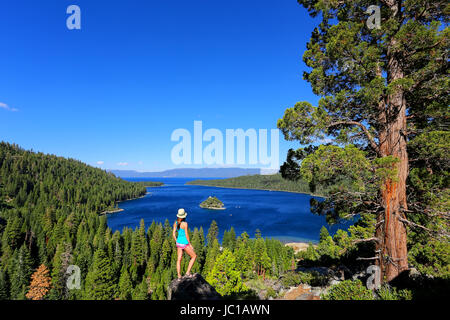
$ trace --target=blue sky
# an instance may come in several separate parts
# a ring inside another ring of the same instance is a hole
[[[204,129],[217,128],[225,133],[225,129],[273,129],[287,107],[304,100],[316,103],[318,99],[302,76],[306,67],[300,59],[316,23],[295,0],[236,0],[222,1],[200,0],[188,1],[88,0],[47,0],[35,1],[16,0],[0,2],[0,140],[18,144],[24,148],[78,159],[89,164],[104,168],[146,171],[157,171],[177,167],[171,161],[170,153],[176,143],[170,140],[171,133],[179,127],[193,131],[194,120],[202,120]],[[68,30],[66,26],[66,7],[76,3],[81,9],[81,30]],[[288,148],[299,144],[285,142],[280,134],[280,163],[284,160]]]

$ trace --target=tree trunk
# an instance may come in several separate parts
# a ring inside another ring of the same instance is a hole
[[[397,88],[395,91],[387,96],[387,101],[380,104],[380,123],[382,127],[379,134],[379,153],[381,157],[392,156],[400,160],[395,165],[397,171],[394,179],[387,179],[381,187],[382,205],[384,211],[379,214],[377,218],[377,222],[376,237],[380,240],[377,244],[377,253],[379,257],[377,264],[380,268],[381,282],[388,282],[395,278],[401,272],[408,269],[407,252],[407,238],[405,224],[398,219],[404,219],[405,217],[402,209],[407,210],[406,189],[406,181],[408,174],[408,160],[406,134],[406,102],[403,89]],[[388,78],[388,83],[405,77],[400,64],[394,53],[388,51],[388,64],[387,68]],[[395,40],[391,40],[391,49],[395,44]]]

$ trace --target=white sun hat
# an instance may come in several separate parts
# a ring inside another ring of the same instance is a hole
[[[177,217],[180,218],[186,218],[187,214],[183,208],[179,208],[181,209],[178,209],[178,212]]]

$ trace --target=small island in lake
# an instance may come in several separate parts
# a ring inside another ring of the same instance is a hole
[[[223,202],[218,199],[217,197],[213,197],[209,196],[208,199],[207,199],[200,204],[200,207],[205,209],[220,210],[225,210],[225,208]]]

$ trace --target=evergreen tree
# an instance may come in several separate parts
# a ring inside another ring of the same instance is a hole
[[[169,222],[168,219],[165,219],[164,224],[163,233],[163,237],[166,238],[170,238],[172,234],[172,226]]]
[[[25,245],[22,245],[19,250],[16,250],[13,255],[11,263],[9,266],[9,276],[11,280],[10,293],[10,297],[13,299],[24,300],[30,282],[30,277],[32,273],[33,269],[33,263],[32,258],[28,249]]]
[[[148,300],[148,288],[146,280],[144,279],[135,289],[133,292],[133,300]]]
[[[112,239],[113,253],[113,261],[115,270],[119,270],[122,268],[123,252],[123,245],[122,243],[123,239],[122,239],[119,231],[116,231],[113,235]]]
[[[207,247],[210,248],[213,244],[215,239],[217,239],[219,232],[218,226],[216,221],[214,220],[213,219],[209,228],[208,233],[206,238],[207,242]]]
[[[166,295],[163,284],[158,284],[154,294],[152,294],[152,300],[164,300],[166,299]]]
[[[163,243],[161,255],[160,265],[164,268],[166,268],[170,265],[170,261],[172,252],[172,246],[168,238],[166,238]]]
[[[9,297],[9,288],[7,276],[7,273],[1,270],[0,271],[0,300],[7,300]]]
[[[253,253],[251,248],[249,244],[249,238],[248,234],[244,232],[237,240],[235,252],[236,262],[238,270],[240,270],[243,275],[247,275],[251,271],[253,264]]]
[[[93,256],[93,250],[92,248],[86,240],[80,241],[80,239],[78,243],[77,241],[77,249],[75,255],[75,260],[74,258],[75,263],[80,269],[80,273],[83,275],[87,275],[89,268],[92,264]]]
[[[150,241],[150,258],[153,264],[158,264],[161,253],[163,242],[163,232],[161,224],[158,224],[156,227],[151,240]]]
[[[131,299],[132,293],[132,289],[133,289],[130,277],[127,269],[126,268],[122,268],[120,275],[119,284],[119,299],[122,300],[127,300]]]
[[[271,261],[267,253],[267,249],[264,241],[259,235],[255,241],[254,245],[253,256],[255,267],[255,271],[256,271],[258,275],[263,275],[265,278],[266,270],[270,268],[271,264]]]
[[[412,221],[416,215],[422,216],[425,205],[413,206],[407,196],[407,179],[415,160],[410,158],[407,145],[409,141],[419,135],[448,127],[449,82],[448,77],[448,49],[450,40],[448,26],[443,24],[448,22],[448,4],[444,1],[408,1],[402,0],[380,1],[380,26],[369,28],[367,9],[375,3],[369,0],[359,1],[297,0],[313,17],[320,16],[322,21],[314,30],[303,57],[305,64],[312,69],[304,73],[304,78],[311,83],[314,93],[322,97],[316,107],[307,102],[300,102],[287,110],[278,125],[287,140],[297,140],[304,145],[330,138],[338,145],[321,145],[317,149],[290,152],[290,156],[300,155],[301,165],[296,161],[287,161],[282,173],[287,178],[292,178],[294,172],[309,183],[313,191],[316,186],[333,187],[328,198],[320,204],[313,203],[313,212],[326,214],[332,221],[362,213],[375,213],[377,218],[375,234],[371,237],[375,243],[375,261],[381,268],[381,281],[390,281],[408,268],[407,247],[407,227],[425,230]]]
[[[224,248],[227,248],[233,251],[235,246],[236,240],[236,235],[233,227],[231,227],[229,231],[225,231],[224,234],[222,244]]]
[[[310,242],[304,255],[303,255],[305,259],[312,261],[315,261],[319,259],[320,258],[320,254],[319,253],[314,247],[312,243]]]
[[[53,262],[53,266],[51,274],[52,283],[52,287],[50,295],[52,299],[58,299],[67,298],[68,293],[66,283],[68,276],[66,273],[68,267],[71,263],[73,258],[71,251],[71,245],[68,243],[62,243],[58,245],[54,257]]]
[[[86,281],[84,291],[84,299],[91,300],[111,300],[115,298],[117,293],[117,288],[116,281],[113,270],[111,264],[111,260],[107,256],[103,249],[97,249],[94,255],[93,267],[86,277]]]
[[[147,260],[149,252],[148,243],[147,237],[145,229],[145,223],[143,219],[142,218],[140,222],[139,235],[139,239],[141,243],[142,251],[142,259],[144,263]]]
[[[220,246],[217,239],[214,239],[214,241],[212,245],[207,251],[206,257],[202,273],[205,275],[209,274],[213,268],[216,261],[216,258],[219,256],[220,252]]]
[[[139,268],[140,267],[144,264],[145,259],[144,248],[143,246],[144,244],[141,237],[138,229],[137,229],[133,232],[132,239],[131,252],[132,260],[132,264]]]
[[[13,250],[19,247],[20,240],[22,235],[21,232],[22,219],[17,215],[13,217],[15,218],[10,218],[7,224],[4,232],[2,238],[3,247],[8,246]]]
[[[155,264],[152,263],[151,259],[149,259],[144,276],[150,288],[150,284],[152,280],[156,268]]]
[[[328,264],[332,261],[333,261],[339,257],[339,253],[341,249],[335,244],[332,237],[328,235],[328,236],[322,235],[324,236],[319,243],[317,250],[318,253],[321,257],[321,261],[325,261],[326,264]]]
[[[326,227],[324,226],[322,226],[321,230],[320,228],[319,241],[321,242],[327,239],[330,235]]]

